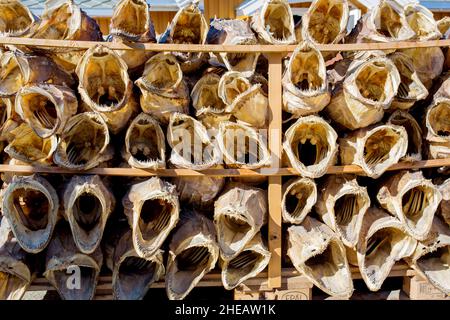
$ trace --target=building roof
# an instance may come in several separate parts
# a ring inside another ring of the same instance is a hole
[[[92,16],[111,16],[114,7],[120,0],[74,0],[82,9]],[[191,0],[146,0],[150,5],[150,11],[178,11],[179,7],[183,7],[193,1]],[[32,10],[35,14],[39,15],[42,14],[46,0],[21,0],[22,3]],[[203,8],[203,1],[200,1],[200,7]]]

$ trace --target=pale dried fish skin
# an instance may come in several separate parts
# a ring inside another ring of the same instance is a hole
[[[281,204],[283,221],[286,223],[296,224],[300,224],[311,211],[317,201],[318,196],[316,183],[312,179],[306,178],[292,178],[283,185],[283,195]],[[294,200],[295,204],[292,203]]]
[[[448,158],[450,154],[450,122],[448,121],[450,113],[450,99],[444,96],[440,96],[437,94],[431,105],[427,108],[425,117],[426,133],[425,139],[428,144],[428,153],[429,157],[435,159]]]
[[[433,13],[424,6],[417,3],[409,3],[404,8],[405,12],[405,16],[408,23],[410,27],[415,33],[415,38],[420,41],[435,40],[439,39],[442,35],[439,30],[437,23],[433,17]]]
[[[33,33],[39,23],[39,18],[32,13],[30,9],[17,0],[2,0],[0,3],[0,37],[23,37]]]

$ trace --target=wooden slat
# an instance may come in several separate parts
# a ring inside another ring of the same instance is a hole
[[[82,41],[60,40],[0,37],[0,44],[9,45],[19,45],[43,47],[54,47],[78,49],[87,49],[99,44],[101,44],[115,50],[144,50],[157,52],[172,51],[195,52],[248,52],[271,53],[283,53],[294,52],[296,45],[204,45],[174,44],[132,43],[127,44],[121,43]],[[439,47],[446,47],[450,46],[450,40],[432,40],[421,42],[400,42],[378,43],[340,44],[331,44],[317,45],[317,48],[322,51],[356,51],[379,50],[388,50],[414,48]]]
[[[244,176],[262,176],[275,177],[299,175],[293,168],[265,168],[256,170],[246,169],[210,169],[198,171],[187,169],[170,169],[150,170],[130,168],[96,168],[85,171],[78,171],[55,167],[39,167],[24,165],[14,165],[0,164],[0,172],[8,172],[22,174],[44,173],[61,174],[91,174],[115,176],[141,177],[162,176],[166,177],[187,176],[197,177],[204,176],[220,176],[225,177]],[[387,171],[404,170],[410,170],[439,167],[450,166],[450,158],[445,159],[436,159],[411,162],[401,162],[390,167]],[[344,166],[332,166],[327,170],[327,174],[346,174],[350,173],[357,174],[364,174],[363,170],[358,166],[354,165],[346,165]]]
[[[271,258],[268,267],[268,283],[270,288],[277,288],[281,286],[281,269],[282,241],[282,217],[280,204],[282,199],[282,180],[281,176],[269,176],[268,197],[269,212],[268,227],[268,243],[271,254]],[[275,54],[273,53],[268,55],[269,69],[268,75],[269,89],[269,104],[271,112],[271,119],[269,127],[269,147],[271,151],[272,161],[272,167],[276,169],[281,167],[282,145],[282,89],[281,85],[282,71],[282,54]]]

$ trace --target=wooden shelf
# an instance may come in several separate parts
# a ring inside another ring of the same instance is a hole
[[[296,45],[216,45],[174,44],[136,43],[120,43],[104,42],[82,41],[60,40],[41,39],[6,37],[0,37],[0,44],[7,45],[21,45],[39,47],[52,47],[82,49],[88,49],[98,44],[108,47],[115,50],[142,50],[158,52],[176,51],[189,52],[228,52],[232,53],[236,52],[263,53],[286,53],[295,51]],[[446,47],[450,46],[450,40],[431,40],[420,42],[416,41],[400,42],[376,43],[340,44],[336,44],[316,45],[320,51],[352,51],[385,50],[436,47]]]
[[[198,171],[187,169],[168,169],[150,170],[130,168],[96,168],[84,171],[70,170],[58,167],[41,167],[25,165],[14,165],[0,164],[0,172],[4,172],[24,174],[42,173],[57,174],[95,174],[105,176],[112,176],[149,177],[153,176],[174,177],[180,176],[193,177],[211,176],[234,177],[249,177],[262,176],[273,177],[298,175],[294,168],[266,168],[254,170],[248,169],[210,169]],[[401,162],[390,167],[387,171],[406,170],[410,170],[450,166],[450,158],[445,159],[436,159],[411,162]],[[358,165],[346,165],[344,166],[332,166],[328,169],[327,174],[364,174],[363,170]]]

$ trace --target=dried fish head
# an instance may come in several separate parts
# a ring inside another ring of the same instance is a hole
[[[412,237],[418,240],[424,240],[428,235],[432,226],[433,218],[441,200],[442,196],[437,188],[431,181],[424,178],[421,171],[413,172],[403,171],[394,175],[384,182],[377,195],[378,202],[390,213],[398,218],[404,226],[406,232]]]
[[[436,22],[433,16],[433,13],[424,6],[417,3],[409,3],[404,7],[406,19],[410,27],[415,33],[415,38],[421,41],[432,40],[440,39],[442,35],[439,30]]]
[[[216,201],[214,207],[214,222],[217,234],[218,244],[221,250],[221,257],[225,260],[229,260],[236,257],[256,234],[260,231],[260,229],[267,221],[267,194],[261,189],[237,183],[231,183]]]
[[[191,96],[192,104],[196,111],[197,116],[204,113],[207,111],[220,114],[224,112],[225,107],[224,102],[220,99],[218,91],[220,78],[216,73],[210,72],[201,77],[197,82],[193,88],[191,92]]]
[[[15,109],[17,113],[33,130],[41,138],[48,138],[55,134],[60,134],[68,120],[71,117],[77,112],[78,102],[74,92],[66,87],[50,85],[31,85],[20,88],[16,96]]]
[[[49,245],[46,254],[44,276],[56,289],[63,300],[93,300],[99,275],[103,262],[103,255],[99,246],[92,254],[84,254],[79,251],[72,237],[70,228],[65,224],[60,224],[55,231],[55,235]]]
[[[129,165],[135,168],[150,169],[154,169],[165,168],[165,137],[159,123],[149,115],[144,113],[141,113],[132,121],[127,130],[125,137],[125,146],[124,159],[128,161]]]
[[[15,237],[22,248],[26,251],[32,253],[38,253],[46,248],[51,238],[56,224],[58,220],[59,201],[57,193],[47,180],[39,176],[33,175],[31,176],[16,176],[3,192],[2,197],[2,212],[11,227]]]
[[[99,114],[91,112],[86,112],[73,116],[67,123],[62,134],[56,151],[54,157],[54,163],[67,169],[80,170],[87,170],[96,166],[100,163],[111,159],[113,155],[112,151],[109,147],[110,137],[106,123]]]
[[[205,127],[197,120],[185,114],[177,113],[173,113],[170,117],[170,121],[167,130],[167,141],[172,149],[170,158],[170,162],[179,168],[186,168],[196,170],[203,170],[217,165],[221,163],[221,156],[220,151],[215,142],[211,140]]]
[[[448,179],[438,186],[440,192],[442,196],[442,200],[438,209],[437,214],[439,214],[444,221],[450,226],[450,179]]]
[[[423,133],[421,127],[412,115],[405,111],[397,110],[390,116],[387,123],[399,126],[403,126],[407,132],[408,140],[408,146],[406,156],[403,157],[403,160],[408,161],[417,161],[422,159],[422,145]]]
[[[304,219],[310,212],[317,200],[317,187],[314,181],[308,178],[298,178],[290,180],[283,185],[283,195],[281,204],[284,223],[301,224]]]
[[[110,112],[117,111],[124,107],[130,98],[132,87],[132,83],[129,77],[126,63],[112,50],[101,45],[98,45],[86,51],[77,67],[76,72],[79,79],[79,84],[78,89],[82,99],[91,109],[97,112]]]
[[[252,17],[251,28],[257,33],[258,37],[263,43],[272,44],[293,44],[296,40],[295,35],[293,13],[287,0],[265,0],[262,6]]]
[[[430,47],[426,48],[414,48],[399,50],[404,54],[412,60],[413,66],[419,77],[419,78],[426,88],[429,89],[432,85],[432,81],[439,76],[443,72],[443,68],[445,60],[444,55],[440,47]]]
[[[270,154],[263,136],[254,129],[243,124],[225,121],[220,124],[218,135],[216,139],[225,163],[229,168],[243,168],[254,169],[264,167],[270,165]]]
[[[137,253],[140,257],[147,258],[151,257],[159,249],[179,220],[179,204],[175,186],[156,177],[150,179],[133,185],[125,196],[122,201],[129,225],[131,226],[133,239],[133,245]]]
[[[348,298],[352,295],[353,289],[353,284],[344,246],[335,233],[326,225],[310,217],[306,217],[302,224],[298,226],[292,226],[288,229],[289,237],[289,244],[288,255],[296,269],[324,292],[330,295]]]
[[[141,42],[155,42],[156,38],[153,23],[150,16],[149,6],[146,0],[121,0],[116,5],[111,18],[110,29],[110,35],[115,35],[130,41]]]
[[[63,214],[70,226],[76,246],[82,253],[89,254],[93,253],[99,245],[102,238],[107,220],[115,205],[115,199],[112,193],[98,176],[73,176],[65,188],[63,196],[63,206],[64,204]]]
[[[215,240],[216,235],[213,223],[206,217],[195,212],[184,212],[182,221],[180,221],[180,225],[176,230],[169,245],[170,250],[166,270],[166,292],[170,300],[180,300],[184,299],[206,274],[214,268],[219,257],[219,248]]]
[[[171,54],[161,53],[154,56],[147,61],[142,77],[137,80],[136,85],[141,89],[141,107],[144,112],[150,114],[163,124],[168,124],[171,113],[177,112],[188,113],[189,101],[189,90],[183,78],[183,73],[177,59]]]
[[[284,151],[292,167],[304,177],[316,178],[324,175],[329,167],[335,162],[338,148],[336,142],[337,138],[337,134],[333,128],[324,120],[317,116],[312,115],[300,118],[286,131],[283,145]]]
[[[405,156],[408,148],[408,137],[405,127],[390,124],[386,125],[381,125],[360,129],[349,134],[343,138],[339,138],[340,154],[341,164],[355,164],[361,167],[366,175],[372,178],[378,178],[392,165],[398,162],[401,158]]]
[[[319,50],[310,42],[301,42],[297,47],[289,60],[288,65],[282,79],[283,89],[283,110],[291,113],[294,117],[298,117],[312,114],[321,111],[330,101],[330,93],[328,87],[328,82],[326,78],[326,71],[325,62]]]
[[[250,89],[251,85],[250,81],[243,73],[235,71],[229,71],[222,75],[219,82],[218,87],[218,94],[221,99],[225,105],[230,106],[236,103],[238,98],[245,92]]]
[[[425,121],[427,132],[425,139],[426,139],[429,145],[429,154],[432,159],[447,158],[450,153],[450,120],[450,100],[445,97],[437,97],[429,107],[426,112]]]
[[[0,37],[17,37],[26,36],[33,33],[35,29],[39,22],[39,18],[34,15],[29,8],[28,8],[18,0],[0,0]]]

